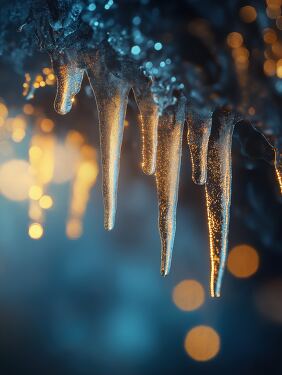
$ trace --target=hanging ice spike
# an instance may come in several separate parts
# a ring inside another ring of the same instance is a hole
[[[136,100],[140,113],[141,143],[142,141],[142,168],[144,173],[150,175],[154,173],[156,168],[157,140],[158,124],[159,117],[157,104],[154,102],[153,95],[151,91],[151,82],[144,82],[145,78],[139,88],[137,84],[134,88],[134,92]]]
[[[145,173],[152,174],[156,168],[156,178],[159,209],[159,228],[161,240],[161,275],[167,275],[170,269],[176,225],[176,215],[182,147],[183,126],[186,118],[188,124],[187,138],[191,153],[193,181],[198,184],[205,184],[210,242],[211,272],[211,296],[220,296],[221,282],[226,260],[231,194],[231,154],[232,136],[236,118],[235,114],[228,108],[220,108],[211,115],[212,111],[194,110],[190,109],[186,117],[186,100],[184,96],[180,96],[175,106],[166,108],[159,119],[158,107],[155,102],[151,90],[151,82],[136,71],[136,77],[133,73],[135,68],[130,69],[126,64],[126,74],[123,70],[120,74],[115,70],[120,66],[115,62],[109,67],[109,61],[105,59],[105,54],[97,51],[82,53],[81,57],[60,56],[60,60],[53,58],[53,64],[58,84],[55,108],[59,113],[64,114],[70,111],[73,97],[79,92],[84,71],[86,71],[96,99],[99,117],[103,178],[103,190],[105,214],[105,228],[109,230],[113,228],[115,219],[120,158],[125,115],[129,90],[133,88],[141,119],[142,155],[142,168]],[[276,170],[279,178],[280,163],[276,161]]]
[[[87,71],[90,82],[95,95],[98,110],[100,131],[100,142],[102,161],[103,183],[104,211],[104,223],[105,229],[110,230],[114,227],[117,202],[118,179],[120,166],[120,157],[124,126],[124,122],[126,111],[128,95],[130,88],[129,84],[108,71],[105,62],[98,52],[96,56],[86,57]]]
[[[191,157],[192,167],[192,178],[194,183],[201,185],[205,184],[207,175],[207,162],[208,144],[211,130],[212,122],[212,111],[206,111],[202,113],[204,111],[199,111],[197,112],[190,110],[187,117],[188,129],[187,136],[187,140],[189,145]]]
[[[185,106],[186,100],[184,97],[180,97],[176,106],[171,108],[167,108],[161,117],[159,122],[156,179],[159,210],[159,228],[161,240],[161,274],[165,277],[169,272],[171,263],[173,248],[176,226],[176,213],[178,196],[179,178],[182,150],[182,137],[185,118]]]
[[[236,121],[236,115],[227,107],[218,109],[213,113],[212,126],[208,148],[207,167],[207,179],[205,187],[210,244],[211,274],[210,279],[210,292],[212,297],[220,297],[222,279],[226,261],[227,249],[227,241],[229,226],[231,195],[231,184],[232,176],[231,157],[232,137],[234,128]]]
[[[65,54],[52,59],[52,63],[53,67],[57,80],[57,92],[54,105],[55,109],[58,113],[63,115],[71,111],[72,105],[72,101],[75,96],[80,90],[83,77],[84,73],[84,68],[79,67],[76,56],[68,56]]]

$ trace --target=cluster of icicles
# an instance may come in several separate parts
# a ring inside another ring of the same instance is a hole
[[[53,66],[57,79],[57,95],[55,101],[55,108],[58,113],[65,114],[71,110],[73,97],[79,92],[85,72],[95,95],[99,118],[103,181],[104,213],[104,225],[107,230],[111,230],[114,226],[117,201],[117,191],[124,123],[129,91],[133,90],[140,114],[140,129],[142,145],[142,170],[149,175],[155,175],[159,209],[159,228],[161,240],[161,275],[167,275],[170,269],[176,225],[176,215],[182,147],[183,130],[185,121],[188,125],[187,139],[190,149],[192,164],[192,179],[197,184],[205,186],[210,245],[211,271],[210,288],[211,296],[220,296],[222,277],[226,262],[231,194],[231,150],[233,129],[238,119],[235,113],[227,107],[217,109],[204,115],[194,112],[184,96],[180,94],[175,105],[167,108],[161,114],[151,91],[152,82],[127,61],[122,65],[107,61],[103,50],[81,53],[70,52],[52,57]],[[116,66],[121,67],[116,72]]]

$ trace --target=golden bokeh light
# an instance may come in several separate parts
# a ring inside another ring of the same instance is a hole
[[[232,32],[228,34],[227,39],[227,43],[229,47],[234,48],[238,48],[242,46],[243,42],[243,38],[241,34],[237,32]]]
[[[79,219],[71,218],[73,219],[68,220],[66,227],[66,233],[68,238],[73,239],[78,239],[82,234],[82,224],[80,220]]]
[[[30,164],[38,185],[46,185],[52,180],[54,172],[55,156],[54,154],[55,150],[55,139],[53,135],[49,134],[37,134],[32,137],[31,143],[31,147],[29,151]]]
[[[5,118],[8,116],[8,109],[4,103],[0,102],[0,117]]]
[[[54,127],[54,123],[51,119],[45,118],[40,121],[40,127],[44,132],[48,133],[52,131]]]
[[[257,13],[255,8],[252,6],[247,5],[247,6],[242,7],[240,10],[240,16],[242,20],[246,23],[251,23],[255,21],[257,17]]]
[[[39,200],[41,197],[43,193],[43,191],[41,187],[42,186],[34,185],[30,187],[29,192],[29,198],[33,200]]]
[[[277,61],[277,65],[276,72],[278,78],[282,78],[282,59],[280,59]]]
[[[26,134],[25,130],[21,128],[17,128],[12,131],[12,140],[17,143],[20,143],[24,138]]]
[[[218,353],[220,349],[220,338],[217,332],[212,328],[208,326],[201,325],[197,326],[190,330],[186,336],[184,344],[185,349],[188,355],[195,360],[201,362],[208,361],[215,357]]]
[[[42,219],[42,210],[40,206],[39,206],[37,201],[31,201],[30,203],[28,215],[29,215],[29,218],[35,221],[41,221]]]
[[[43,209],[50,209],[53,205],[53,200],[51,196],[47,195],[44,195],[40,198],[39,203],[40,207]]]
[[[257,251],[252,247],[248,245],[242,244],[244,245],[239,245],[234,247],[230,252],[228,258],[227,266],[230,273],[239,278],[246,278],[251,276],[257,272],[259,265],[259,257]]]
[[[205,294],[204,289],[200,283],[195,280],[183,280],[174,288],[172,298],[173,296],[173,301],[178,308],[184,311],[192,311],[198,309],[204,302],[205,298]]]
[[[30,237],[30,238],[35,239],[40,239],[43,235],[44,231],[42,225],[39,223],[31,223],[29,227],[28,233]]]
[[[268,6],[274,8],[280,7],[282,4],[282,0],[266,0],[267,7]]]
[[[281,15],[281,10],[280,6],[267,6],[266,11],[266,15],[267,13],[268,18],[273,19],[275,19]]]
[[[264,30],[263,35],[264,42],[268,44],[272,44],[276,42],[277,40],[277,35],[275,31],[272,29],[268,28]]]
[[[274,60],[270,59],[269,59],[264,62],[263,70],[264,68],[264,73],[268,76],[274,76],[276,72],[276,64]]]
[[[30,167],[27,161],[23,160],[12,159],[4,163],[0,168],[0,192],[7,198],[14,201],[22,201],[28,198],[29,190],[33,183],[33,179],[30,173]]]
[[[67,182],[73,179],[75,175],[77,167],[81,158],[81,156],[78,148],[73,145],[69,144],[61,144],[57,142],[55,146],[54,155],[56,162],[54,166],[54,172],[52,181],[57,184],[62,184]]]
[[[30,104],[26,104],[23,106],[23,110],[24,114],[28,115],[32,115],[34,112],[34,107]]]

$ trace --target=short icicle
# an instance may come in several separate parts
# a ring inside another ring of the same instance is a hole
[[[188,129],[187,135],[187,139],[189,146],[191,158],[192,168],[192,179],[195,184],[201,185],[205,184],[207,175],[207,162],[208,144],[211,130],[212,122],[212,112],[200,113],[202,112],[189,111],[187,119]]]
[[[134,87],[134,93],[140,114],[140,122],[142,149],[142,169],[145,174],[151,175],[155,173],[156,165],[157,144],[158,134],[158,120],[159,118],[158,107],[153,98],[153,95],[151,91],[151,82],[146,82],[146,84],[143,84],[138,87]]]
[[[220,297],[222,279],[226,261],[227,251],[227,240],[229,227],[231,195],[231,185],[232,175],[231,156],[232,138],[235,122],[236,124],[235,114],[227,106],[216,110],[213,114],[212,128],[208,148],[207,180],[205,185],[206,191],[206,200],[208,217],[208,221],[210,244],[211,272],[210,287],[211,297]]]
[[[78,66],[77,62],[75,58],[69,58],[64,55],[57,59],[52,59],[53,69],[57,79],[57,92],[54,105],[56,112],[63,115],[69,113],[72,107],[72,102],[74,97],[80,90],[82,81],[84,74],[84,69]]]
[[[104,225],[106,230],[110,230],[114,228],[117,200],[118,179],[120,166],[120,159],[125,117],[130,86],[124,81],[120,79],[107,70],[107,66],[100,57],[97,55],[87,59],[86,64],[88,68],[87,72],[89,77],[90,82],[95,95],[98,110],[100,130],[100,142],[102,162],[103,182],[104,214]]]
[[[157,161],[156,176],[159,212],[159,228],[161,240],[161,273],[164,277],[169,273],[171,262],[176,226],[176,213],[178,197],[179,179],[182,150],[182,140],[185,117],[185,105],[186,101],[184,97],[180,97],[176,106],[166,109],[160,118],[158,130],[158,142]]]

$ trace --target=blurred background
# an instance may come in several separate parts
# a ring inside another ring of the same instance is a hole
[[[184,139],[176,237],[171,275],[163,279],[159,274],[160,246],[157,224],[157,204],[154,178],[143,175],[140,166],[140,148],[137,125],[137,109],[131,97],[126,117],[119,186],[117,221],[113,232],[104,232],[99,147],[98,121],[95,102],[88,84],[85,80],[82,91],[75,99],[71,113],[62,117],[54,113],[55,78],[47,57],[37,54],[33,60],[40,62],[37,70],[30,69],[24,76],[18,75],[6,61],[0,61],[0,313],[0,374],[47,374],[87,375],[94,374],[197,374],[207,373],[249,374],[282,374],[282,226],[281,198],[274,167],[261,160],[251,160],[240,152],[240,144],[235,141],[233,147],[233,185],[228,265],[225,274],[221,299],[211,299],[209,295],[209,250],[204,189],[192,184],[190,156]],[[254,22],[257,16],[256,8],[245,10],[245,19]],[[270,73],[281,83],[280,59]],[[214,11],[220,21],[220,6],[214,1]],[[238,11],[247,4],[239,2]],[[275,13],[274,23],[281,16]],[[267,65],[263,74],[268,74]]]

